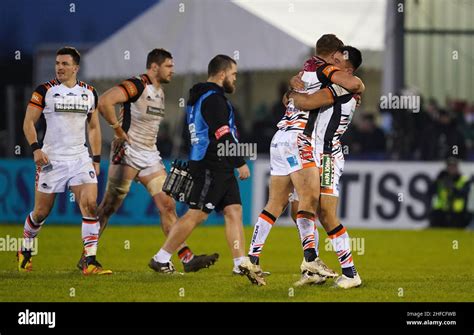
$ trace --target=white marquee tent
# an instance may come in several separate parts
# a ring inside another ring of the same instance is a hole
[[[233,0],[162,0],[91,50],[85,55],[84,75],[89,79],[126,77],[144,71],[146,55],[153,47],[162,47],[171,51],[175,61],[175,70],[177,74],[201,73],[206,71],[208,61],[215,55],[220,53],[227,54],[238,60],[239,70],[260,70],[297,68],[312,51],[317,38],[324,33],[334,33],[346,43],[355,46],[364,51],[364,62],[366,66],[381,67],[380,57],[367,57],[366,55],[378,55],[384,49],[385,13],[386,0],[368,0],[355,1],[341,0]]]

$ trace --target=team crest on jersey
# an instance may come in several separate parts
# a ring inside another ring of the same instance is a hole
[[[90,175],[91,179],[94,179],[95,175],[95,172],[93,171],[89,171],[89,177]]]
[[[88,95],[86,94],[82,94],[81,96],[83,101],[88,101]]]

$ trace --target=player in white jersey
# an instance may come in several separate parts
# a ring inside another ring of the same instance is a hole
[[[98,115],[96,110],[98,102],[97,91],[91,86],[76,79],[79,69],[80,53],[73,47],[64,47],[57,51],[55,68],[56,78],[37,87],[27,107],[23,128],[26,137],[33,151],[35,164],[37,165],[34,209],[26,218],[24,226],[24,243],[18,254],[18,270],[26,273],[32,269],[31,252],[32,241],[38,234],[53,206],[56,194],[64,192],[68,187],[72,191],[79,206],[82,216],[82,237],[84,249],[84,263],[81,269],[84,274],[111,274],[111,270],[104,270],[96,259],[99,234],[99,224],[97,216],[97,176],[100,170],[101,135]],[[47,127],[42,149],[38,143],[35,124],[43,113]],[[86,122],[93,160],[89,156],[85,135]]]
[[[301,267],[313,273],[334,277],[336,273],[327,267],[318,256],[315,246],[314,231],[315,217],[319,196],[319,173],[316,167],[311,140],[315,122],[319,109],[299,109],[290,101],[287,105],[286,113],[278,124],[278,130],[272,140],[270,151],[271,171],[269,194],[269,200],[256,222],[249,252],[249,259],[243,262],[240,267],[252,283],[259,285],[266,285],[259,263],[259,259],[263,246],[272,226],[288,204],[288,196],[295,187],[301,197],[296,220],[304,256]],[[360,79],[349,75],[332,65],[334,53],[344,45],[334,34],[322,35],[316,45],[316,55],[305,61],[302,78],[307,83],[301,93],[306,95],[330,85],[334,82],[343,85],[356,92],[362,89],[363,85]]]
[[[146,73],[126,80],[105,92],[100,98],[99,111],[115,131],[115,138],[112,143],[111,158],[105,195],[99,206],[99,216],[102,233],[106,227],[110,217],[118,210],[127,194],[133,180],[139,181],[148,191],[160,213],[163,232],[167,235],[173,223],[177,221],[176,209],[174,200],[162,191],[162,186],[166,178],[166,171],[156,145],[158,131],[165,114],[165,99],[162,84],[169,83],[172,79],[174,67],[172,56],[169,52],[163,49],[153,49],[147,56]],[[183,263],[185,272],[197,271],[210,266],[218,259],[218,254],[206,255],[194,255],[189,247],[185,243],[179,248],[178,255]],[[119,120],[116,116],[115,107],[118,103],[122,105]],[[83,257],[77,266],[80,267]]]
[[[336,278],[335,283],[338,287],[349,288],[360,286],[362,282],[354,264],[350,248],[349,236],[345,228],[339,221],[337,217],[337,206],[339,194],[339,182],[344,166],[344,156],[340,140],[351,121],[357,103],[352,94],[347,94],[342,87],[330,86],[329,90],[338,90],[340,94],[330,93],[326,90],[320,91],[315,94],[308,95],[293,93],[289,97],[298,108],[321,108],[317,118],[313,136],[314,153],[321,177],[321,193],[318,211],[319,220],[332,242],[333,248],[337,255],[342,269],[342,275]],[[360,51],[350,46],[344,46],[334,56],[335,62],[341,70],[351,75],[360,66],[362,59]],[[320,283],[325,281],[325,278],[302,271],[302,277],[298,284]],[[290,200],[292,204],[292,215],[294,219],[298,210],[298,198],[295,193]],[[336,95],[340,95],[336,100],[332,97]],[[317,228],[314,233],[317,235]]]

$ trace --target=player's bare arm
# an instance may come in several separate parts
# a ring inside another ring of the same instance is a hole
[[[334,72],[330,80],[334,83],[339,85],[345,88],[350,92],[360,94],[364,92],[365,88],[365,87],[361,79],[346,72],[342,71],[338,71]]]
[[[101,132],[97,109],[95,109],[93,113],[91,113],[88,119],[88,127],[87,129],[89,142],[91,149],[93,157],[93,162],[96,174],[96,175],[100,175],[100,165],[101,143]]]
[[[24,117],[23,129],[25,136],[30,146],[35,143],[37,144],[37,133],[35,127],[36,122],[38,121],[42,113],[42,109],[29,105],[27,108],[25,118]],[[41,149],[37,149],[33,148],[34,162],[38,165],[46,165],[49,161],[48,156]]]
[[[305,85],[303,80],[301,79],[304,72],[302,71],[299,72],[299,73],[291,78],[289,82],[291,88],[295,90],[303,90],[305,89]]]
[[[100,113],[109,124],[114,130],[116,138],[120,140],[130,142],[129,138],[125,131],[122,128],[117,118],[115,110],[115,105],[123,103],[127,101],[127,97],[125,92],[121,88],[117,87],[113,87],[108,90],[100,97],[98,109]]]
[[[334,98],[329,89],[328,88],[324,88],[312,94],[300,93],[292,91],[289,95],[289,99],[292,99],[294,105],[297,109],[304,110],[310,110],[322,107],[323,106],[328,106],[334,104]]]

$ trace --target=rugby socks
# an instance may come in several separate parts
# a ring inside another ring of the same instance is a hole
[[[244,256],[241,257],[233,258],[234,268],[234,270],[238,270],[238,267],[246,257],[242,257]]]
[[[84,255],[87,257],[96,257],[99,235],[99,231],[100,225],[99,221],[97,217],[83,217],[82,222],[82,237],[84,248]]]
[[[259,264],[259,256],[262,251],[263,247],[272,227],[276,220],[275,216],[265,210],[263,210],[259,216],[254,228],[253,235],[248,255],[250,260],[254,264]]]
[[[319,236],[318,227],[317,229],[318,224],[321,225],[321,223],[319,219],[320,218],[316,216],[315,218],[314,229],[314,236],[315,248],[314,248],[316,253],[316,257],[320,256],[319,255]]]
[[[163,249],[160,249],[153,257],[153,258],[156,262],[165,264],[171,261],[172,254]]]
[[[42,222],[35,222],[33,219],[33,212],[31,212],[27,217],[25,221],[24,226],[23,237],[24,237],[21,250],[24,251],[31,251],[31,250],[33,246],[33,241],[34,239],[38,234],[41,228],[44,223],[44,219]]]
[[[315,247],[316,257],[319,257],[319,236],[318,227],[317,229],[318,224],[321,225],[321,223],[318,216],[315,217],[314,232],[314,237]],[[296,222],[294,218],[293,221],[295,224],[296,226]],[[298,229],[298,226],[297,227]]]
[[[298,229],[303,250],[305,260],[308,262],[314,261],[317,257],[315,241],[315,233],[314,235],[315,227],[315,218],[314,214],[306,211],[298,211],[297,216],[296,224]]]
[[[357,273],[356,269],[354,265],[352,256],[350,248],[350,239],[345,227],[341,224],[331,231],[327,233],[332,242],[333,249],[336,253],[342,269],[342,273],[347,277],[353,278]]]
[[[178,256],[181,261],[183,264],[187,263],[193,259],[194,258],[194,254],[193,253],[188,246],[186,246],[184,247],[178,251]]]

